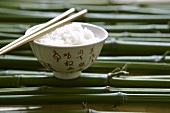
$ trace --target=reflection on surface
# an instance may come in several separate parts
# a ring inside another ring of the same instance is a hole
[[[22,110],[32,110],[41,108],[41,106],[2,106],[1,108],[0,106],[0,111],[9,111]]]

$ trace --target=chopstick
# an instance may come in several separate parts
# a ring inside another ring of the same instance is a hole
[[[40,27],[36,29],[30,33],[26,35],[24,35],[16,40],[8,44],[0,49],[0,54],[2,54],[8,51],[8,47],[9,48],[13,45],[14,45],[20,41],[32,35],[37,32],[38,32],[43,29],[57,22],[68,15],[75,11],[75,8],[72,8],[70,9],[58,16],[47,22]]]
[[[27,35],[25,35],[7,45],[0,49],[0,55],[5,54],[5,53],[18,47],[35,39],[38,37],[40,37],[56,29],[56,28],[61,26],[67,23],[72,21],[86,13],[87,13],[87,10],[85,9],[68,17],[60,21],[57,20],[59,19],[55,19],[59,22],[57,22],[54,20],[52,19],[49,23],[48,21],[48,25],[47,23],[42,27],[37,30],[34,31]],[[74,8],[72,9],[70,9],[67,13],[63,13],[63,17],[61,16],[62,18],[66,16],[75,10]]]

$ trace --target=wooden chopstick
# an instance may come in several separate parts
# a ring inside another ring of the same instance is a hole
[[[9,48],[13,45],[14,45],[24,39],[32,35],[37,32],[38,32],[43,29],[49,26],[50,26],[55,23],[62,19],[70,14],[75,11],[75,8],[72,8],[68,10],[60,15],[49,21],[42,26],[36,29],[32,32],[26,35],[24,35],[16,40],[8,44],[0,49],[0,54],[3,54],[8,51],[8,47]]]

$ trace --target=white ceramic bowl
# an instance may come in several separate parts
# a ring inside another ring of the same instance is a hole
[[[78,45],[66,47],[55,45],[57,46],[53,46],[45,45],[39,43],[35,40],[31,42],[30,43],[32,50],[35,55],[41,64],[45,67],[49,69],[54,72],[54,76],[60,79],[73,79],[79,77],[81,73],[81,71],[89,67],[96,59],[99,55],[103,46],[104,42],[108,36],[108,35],[107,31],[100,27],[95,25],[84,23],[79,23],[83,26],[81,27],[86,27],[94,33],[94,35],[100,38],[100,40],[96,42],[90,44]],[[41,25],[36,25],[26,31],[26,34],[37,28],[37,27]]]

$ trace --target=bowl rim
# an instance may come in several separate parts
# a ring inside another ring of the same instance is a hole
[[[108,36],[108,32],[103,28],[99,26],[92,24],[81,22],[69,22],[72,23],[79,23],[83,25],[86,25],[94,27],[102,30],[104,33],[105,34],[103,38],[102,38],[97,41],[91,43],[78,45],[58,45],[60,46],[56,45],[48,45],[37,42],[36,39],[32,41],[29,42],[32,43],[43,46],[47,47],[51,47],[66,48],[71,48],[82,47],[92,45],[94,45],[101,42],[105,41]],[[44,24],[39,24],[31,27],[27,30],[26,30],[25,34],[30,33],[28,32],[32,31],[32,29],[34,29],[39,26]]]

